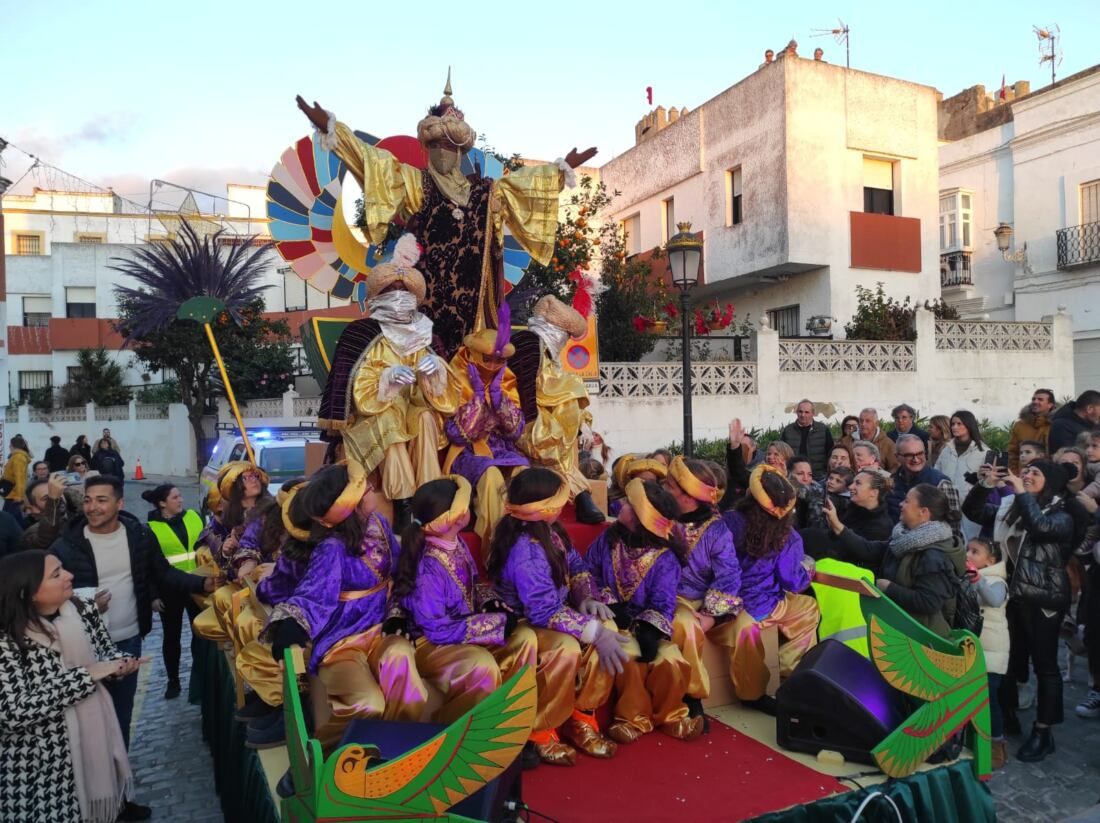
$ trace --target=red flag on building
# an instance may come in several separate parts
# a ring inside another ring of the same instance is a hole
[[[1003,101],[1006,100],[1006,93],[1005,76],[1006,75],[1002,74],[1002,83],[1000,89],[999,95],[999,99]]]
[[[647,101],[650,106],[653,102],[653,91],[652,86],[647,86],[646,89]]]

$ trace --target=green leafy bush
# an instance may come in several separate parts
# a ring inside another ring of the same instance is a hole
[[[857,309],[850,322],[845,325],[845,335],[849,340],[889,341],[911,341],[916,339],[915,316],[917,305],[912,304],[908,296],[901,302],[886,297],[882,281],[878,282],[873,290],[856,284],[857,300]],[[923,307],[932,312],[937,319],[958,319],[958,310],[938,300],[930,302],[926,300]]]

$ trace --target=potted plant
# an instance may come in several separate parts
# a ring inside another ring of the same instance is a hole
[[[723,306],[719,304],[717,300],[713,300],[706,310],[703,314],[703,321],[708,331],[719,331],[728,328],[733,321],[734,313],[734,305],[731,303],[727,303]]]
[[[831,317],[822,315],[814,315],[807,320],[806,329],[812,336],[826,336],[830,334],[833,320]]]
[[[679,317],[679,310],[673,302],[668,299],[666,290],[660,287],[650,295],[646,303],[646,311],[634,317],[632,323],[636,331],[649,334],[662,335],[668,331],[670,323],[675,323]]]

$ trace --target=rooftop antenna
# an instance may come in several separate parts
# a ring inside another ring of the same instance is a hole
[[[838,27],[830,29],[817,29],[811,30],[811,36],[815,37],[832,36],[838,44],[844,44],[846,53],[846,67],[850,69],[850,49],[849,26],[838,18]]]
[[[1057,43],[1060,38],[1060,30],[1057,24],[1043,28],[1033,25],[1033,30],[1038,39],[1040,58],[1039,62],[1040,66],[1044,63],[1049,62],[1051,67],[1051,83],[1054,84],[1056,80],[1056,67],[1060,65],[1062,60],[1062,53],[1057,47]]]

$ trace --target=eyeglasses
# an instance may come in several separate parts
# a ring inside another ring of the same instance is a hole
[[[898,457],[907,460],[912,460],[921,459],[925,457],[923,450],[922,452],[898,453]]]
[[[73,464],[74,468],[78,468],[86,466],[86,464],[83,460],[78,462],[74,462]]]

